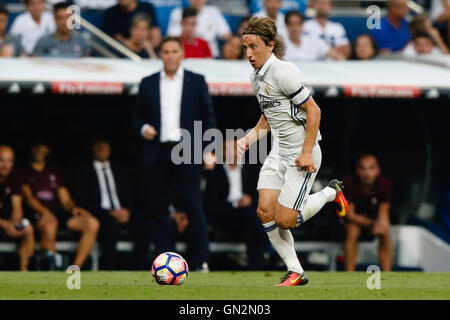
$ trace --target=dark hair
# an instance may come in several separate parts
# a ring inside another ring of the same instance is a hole
[[[151,26],[151,17],[147,14],[143,12],[142,12],[135,14],[132,19],[130,26],[132,29],[137,24],[140,22],[144,22],[148,23],[149,27]]]
[[[296,10],[292,10],[288,12],[287,12],[285,16],[285,24],[287,25],[289,20],[291,16],[298,16],[302,21],[302,22],[304,21],[304,17],[301,13],[300,11]]]
[[[183,46],[182,42],[179,37],[173,36],[164,36],[161,42],[160,46],[160,50],[162,50],[164,44],[171,41],[177,42],[182,49],[183,47]]]
[[[28,3],[32,0],[25,0],[25,4],[28,5]],[[42,0],[45,2],[46,2],[46,0]]]
[[[264,42],[268,46],[273,40],[274,46],[273,53],[280,59],[283,55],[284,51],[284,47],[283,42],[281,38],[278,34],[276,25],[274,20],[264,17],[257,17],[255,16],[250,19],[247,26],[243,29],[242,36],[244,35],[253,34],[259,36]]]
[[[90,144],[91,148],[100,143],[106,143],[110,145],[111,145],[111,143],[110,139],[105,136],[101,135],[96,135],[98,136],[94,136]]]
[[[364,33],[359,35],[358,35],[353,43],[352,48],[351,58],[350,59],[356,60],[358,59],[356,55],[356,46],[357,40],[361,37],[368,37],[372,46],[374,50],[374,54],[372,58],[378,55],[379,51],[378,47],[374,38],[369,34]]]
[[[8,16],[9,14],[9,12],[5,4],[1,3],[0,4],[0,14],[4,14]]]
[[[59,2],[54,5],[53,10],[53,11],[55,15],[57,11],[61,9],[66,9],[71,6],[71,3],[68,1],[62,1],[64,2]]]
[[[428,32],[422,31],[418,31],[411,35],[411,41],[414,41],[419,38],[425,38],[429,40],[435,45],[435,41],[434,40]]]
[[[183,9],[182,16],[183,21],[186,18],[192,17],[196,17],[198,13],[197,9],[193,7],[187,7]]]

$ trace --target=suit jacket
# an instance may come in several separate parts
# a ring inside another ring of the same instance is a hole
[[[212,171],[205,171],[206,185],[204,196],[204,203],[205,211],[211,214],[218,214],[234,209],[228,201],[229,185],[228,177],[223,166],[224,165],[216,165]],[[259,167],[254,165],[243,165],[242,172],[242,192],[251,196],[253,201],[252,206],[257,202],[257,193],[256,189],[259,171]]]
[[[194,121],[202,121],[202,127],[203,131],[211,128],[215,128],[216,124],[212,101],[208,91],[207,85],[203,76],[186,70],[184,70],[182,95],[181,99],[180,122],[180,128],[188,130],[191,135],[191,149],[194,143]],[[140,136],[144,124],[152,125],[158,133],[153,141],[145,141],[143,151],[143,165],[151,165],[155,163],[157,158],[157,150],[159,143],[159,134],[161,131],[161,114],[160,91],[160,71],[143,79],[140,84],[134,115],[134,125]]]
[[[78,205],[86,209],[95,215],[98,215],[105,210],[101,208],[101,198],[100,187],[96,172],[92,162],[83,166],[79,169],[75,179],[75,196],[77,205]],[[131,211],[133,210],[133,202],[131,186],[128,176],[128,172],[122,167],[112,162],[110,162],[116,188],[117,195],[119,199],[121,207],[126,208]]]

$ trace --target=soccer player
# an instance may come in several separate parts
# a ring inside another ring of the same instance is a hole
[[[343,183],[334,179],[321,191],[308,196],[321,163],[321,150],[318,143],[321,139],[319,128],[321,112],[307,88],[302,84],[303,78],[297,66],[292,63],[280,60],[276,56],[282,54],[283,44],[277,32],[277,28],[272,19],[253,17],[242,33],[242,43],[245,54],[254,70],[251,76],[251,82],[263,113],[255,127],[244,137],[237,141],[239,158],[255,142],[266,134],[270,129],[274,140],[272,149],[260,171],[258,185],[259,199],[257,212],[271,243],[286,265],[288,270],[278,286],[291,286],[308,284],[308,279],[298,259],[294,246],[294,239],[289,229],[300,226],[315,215],[326,203],[336,201],[340,207],[339,216],[345,216],[349,207],[342,191]]]

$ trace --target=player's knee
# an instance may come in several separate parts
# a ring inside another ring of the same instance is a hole
[[[97,233],[100,227],[100,223],[97,218],[90,216],[92,217],[88,217],[86,223],[86,231],[92,233]]]

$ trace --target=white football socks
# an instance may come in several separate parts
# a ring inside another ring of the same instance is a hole
[[[299,273],[303,273],[304,271],[298,259],[294,246],[294,240],[290,230],[282,229],[275,224],[275,220],[267,223],[263,224],[263,226],[273,247],[279,255],[287,267],[288,271],[293,271]]]
[[[315,215],[326,203],[334,201],[336,197],[336,190],[328,186],[320,191],[308,196],[306,200],[304,205],[299,213],[297,221],[297,227],[307,221]]]

